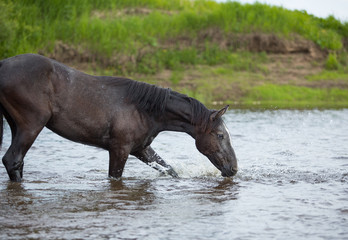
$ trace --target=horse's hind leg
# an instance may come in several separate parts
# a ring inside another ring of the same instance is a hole
[[[23,176],[23,166],[24,164],[23,159],[29,149],[42,129],[43,127],[35,129],[37,130],[31,129],[27,129],[19,128],[16,126],[12,126],[17,128],[13,130],[11,126],[12,134],[15,130],[15,133],[12,139],[12,143],[4,156],[2,160],[4,164],[11,181],[20,182]]]

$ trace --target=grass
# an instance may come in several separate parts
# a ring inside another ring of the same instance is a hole
[[[306,77],[309,81],[318,81],[323,80],[336,82],[339,81],[343,83],[347,83],[348,81],[348,55],[347,51],[342,51],[338,53],[335,52],[331,53],[329,53],[326,60],[324,64],[324,69],[319,73],[310,75]]]
[[[222,64],[214,66],[204,65],[198,65],[192,68],[188,68],[180,70],[166,71],[169,77],[158,75],[151,76],[147,75],[136,75],[132,78],[143,81],[155,83],[160,85],[165,83],[164,87],[170,86],[174,90],[181,92],[198,99],[205,104],[209,105],[213,102],[228,102],[226,101],[238,102],[243,95],[247,92],[250,86],[261,80],[265,80],[264,74],[260,71],[250,72],[252,71],[243,71],[235,70],[235,66],[230,63],[228,64]],[[254,65],[258,65],[255,61]]]
[[[286,85],[264,84],[265,85],[258,86],[251,89],[246,97],[243,99],[242,104],[249,106],[254,106],[272,108],[272,107],[281,108],[333,108],[348,107],[348,89],[333,88],[323,89],[316,89],[305,87]]]
[[[293,11],[258,3],[245,5],[235,2],[218,3],[211,1],[174,0],[170,1],[160,0],[143,1],[135,0],[130,1],[120,0],[111,1],[84,0],[67,1],[49,0],[2,0],[0,4],[2,9],[0,14],[1,44],[0,59],[26,52],[34,52],[52,45],[57,40],[73,44],[79,44],[92,51],[109,57],[116,53],[135,54],[141,47],[150,46],[157,50],[161,41],[183,35],[194,38],[199,30],[219,27],[224,33],[245,33],[257,31],[276,34],[290,37],[291,33],[296,33],[316,42],[323,48],[331,50],[338,50],[342,48],[341,38],[348,35],[348,23],[342,23],[331,17],[325,19],[317,18],[304,12]],[[122,10],[130,8],[146,8],[151,10],[145,14],[122,14]],[[209,64],[215,64],[225,60],[224,56],[219,57],[221,53],[216,55]],[[205,49],[216,50],[213,46]],[[183,52],[176,52],[177,55]]]
[[[325,80],[334,81],[339,80],[343,81],[348,82],[348,72],[342,71],[334,71],[324,70],[320,72],[320,73],[307,76],[307,79],[310,81],[316,81]]]

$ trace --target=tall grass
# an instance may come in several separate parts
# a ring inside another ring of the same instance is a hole
[[[184,50],[168,49],[165,53],[160,43],[181,36],[185,36],[189,38],[195,38],[200,30],[211,28],[219,28],[225,33],[237,33],[260,32],[275,33],[281,36],[290,37],[292,33],[297,33],[315,42],[324,49],[337,50],[342,48],[342,38],[347,37],[348,23],[342,23],[332,17],[325,19],[317,18],[304,12],[287,10],[280,7],[274,7],[260,3],[244,5],[236,2],[217,3],[213,1],[167,0],[75,0],[71,1],[51,0],[1,0],[0,5],[0,58],[8,57],[25,52],[37,52],[43,49],[51,50],[56,40],[60,40],[68,44],[80,45],[94,53],[109,57],[116,54],[134,55],[144,48],[151,48],[150,54],[141,60],[145,65],[139,64],[131,70],[145,72],[153,72],[152,68],[160,69],[163,67],[176,69],[178,64],[194,64],[201,63],[214,64],[231,61],[229,56],[216,46],[208,43],[203,50],[192,46]],[[130,8],[151,9],[145,13],[126,14],[124,10]]]

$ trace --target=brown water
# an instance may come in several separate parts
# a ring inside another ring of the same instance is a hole
[[[134,158],[130,158],[126,166],[123,179],[119,181],[107,179],[108,154],[104,151],[65,140],[47,130],[43,131],[26,157],[23,183],[10,183],[4,167],[0,166],[0,239],[292,239],[348,239],[348,110],[326,111],[267,111],[263,112],[231,111],[224,117],[232,136],[233,146],[239,159],[240,171],[234,179],[224,179],[208,160],[195,149],[193,140],[186,134],[168,132],[160,134],[153,144],[158,153],[174,167],[181,178],[177,179],[161,176],[154,170]],[[10,131],[6,126],[2,156],[10,141]]]

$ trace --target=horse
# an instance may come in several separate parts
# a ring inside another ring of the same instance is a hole
[[[72,141],[105,149],[109,152],[109,165],[108,172],[109,178],[121,179],[124,167],[129,155],[134,156],[162,173],[177,177],[176,171],[158,155],[150,145],[156,136],[163,131],[172,131],[185,132],[194,138],[196,147],[200,153],[204,154],[221,173],[225,177],[232,177],[237,173],[238,169],[236,156],[231,144],[229,132],[221,117],[226,111],[228,106],[218,110],[209,110],[202,103],[195,99],[169,89],[121,77],[99,76],[90,75],[69,67],[55,60],[36,54],[22,54],[0,61],[0,145],[3,137],[3,118],[5,117],[11,129],[12,141],[2,160],[11,181],[20,182],[23,176],[24,157],[34,142],[41,130],[45,127],[57,134]]]

